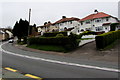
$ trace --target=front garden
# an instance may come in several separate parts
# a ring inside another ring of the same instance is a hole
[[[91,31],[86,31],[81,34],[77,35],[72,33],[69,35],[67,35],[67,32],[61,32],[47,33],[43,34],[43,36],[37,37],[31,37],[28,39],[28,43],[27,47],[41,50],[50,51],[64,52],[68,52],[74,50],[79,47],[79,44],[81,40],[85,40],[94,39],[92,38],[82,38],[83,35],[92,35],[95,33]]]
[[[61,32],[59,33],[45,33],[43,36],[39,37],[32,37],[28,39],[28,46],[27,47],[38,49],[48,51],[53,51],[64,52],[68,52],[78,47],[79,41],[78,42],[76,38],[74,37],[77,37],[73,35],[75,34],[72,34],[68,36],[67,37],[67,32]]]

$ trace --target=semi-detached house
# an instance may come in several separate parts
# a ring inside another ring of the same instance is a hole
[[[93,14],[91,14],[79,20],[80,24],[80,31],[84,31],[89,30],[90,31],[94,31],[98,32],[99,31],[103,31],[107,32],[110,31],[110,25],[113,23],[118,23],[119,22],[117,18],[105,13],[101,12],[96,12]]]
[[[67,31],[69,35],[70,32],[77,34],[78,34],[84,31],[92,31],[99,32],[103,31],[108,32],[112,29],[111,28],[112,23],[117,23],[118,25],[118,29],[117,26],[115,30],[116,30],[120,29],[120,23],[118,19],[117,18],[103,12],[98,12],[98,11],[85,17],[81,19],[73,17],[69,18],[65,17],[67,16],[62,16],[62,19],[59,20],[54,23],[47,23],[47,24],[43,26],[39,26],[38,29],[38,31],[42,33],[42,34],[46,32],[49,32],[60,31],[58,32],[63,31]]]
[[[70,18],[66,18],[66,16],[62,16],[62,19],[59,20],[52,24],[53,26],[57,26],[60,32],[61,31],[65,31],[72,32],[76,34],[79,33],[79,29],[80,25],[79,20],[81,19],[72,17]]]

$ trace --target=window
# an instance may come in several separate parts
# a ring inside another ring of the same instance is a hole
[[[70,21],[70,24],[72,24],[72,21]]]
[[[91,29],[90,28],[86,28],[86,31],[90,31]]]
[[[101,25],[100,27],[96,27],[96,31],[102,31],[103,29],[103,27]]]
[[[90,21],[86,21],[86,24],[90,24]]]
[[[101,19],[96,19],[95,22],[101,22]]]
[[[106,21],[109,21],[108,17],[107,19],[106,17]]]
[[[81,25],[83,25],[83,22],[81,22]]]
[[[62,24],[63,23],[58,24],[61,26]]]

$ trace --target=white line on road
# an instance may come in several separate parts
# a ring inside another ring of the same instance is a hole
[[[4,44],[0,45],[0,50],[4,52],[5,53],[17,56],[31,59],[44,61],[49,62],[61,64],[75,66],[80,67],[89,68],[101,70],[109,71],[116,72],[120,72],[120,70],[118,69],[108,68],[104,67],[100,67],[96,66],[86,65],[74,63],[65,62],[61,61],[48,59],[35,57],[31,56],[24,55],[18,54],[4,50],[3,48],[2,50],[2,45],[6,44],[7,43],[2,43]]]

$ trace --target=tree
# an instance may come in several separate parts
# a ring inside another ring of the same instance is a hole
[[[29,22],[26,20],[24,20],[20,19],[19,22],[17,21],[14,26],[13,31],[12,31],[14,36],[18,36],[17,37],[20,41],[22,37],[23,39],[24,37],[28,36],[28,30]]]
[[[36,35],[38,31],[36,27],[36,24],[32,25],[30,27],[29,35],[34,35],[35,36]]]

